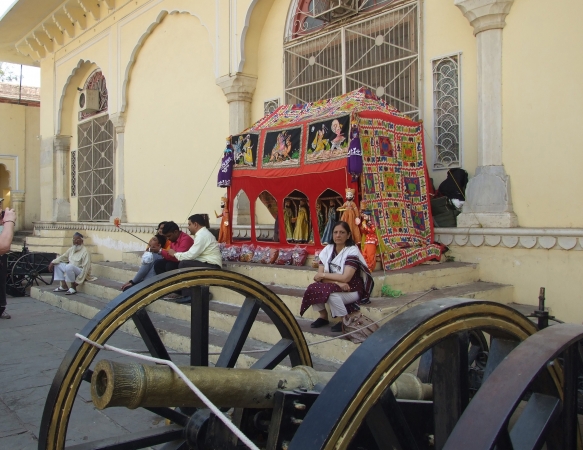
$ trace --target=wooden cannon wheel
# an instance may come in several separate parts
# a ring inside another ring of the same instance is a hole
[[[434,448],[441,449],[469,401],[468,364],[469,332],[480,331],[487,333],[492,339],[489,357],[485,372],[489,374],[499,362],[521,341],[536,333],[537,327],[525,317],[508,306],[484,301],[457,299],[443,299],[429,302],[410,309],[391,320],[367,339],[347,360],[317,398],[290,443],[289,450],[320,449],[364,449],[371,450],[393,448],[405,450]],[[433,402],[397,401],[388,387],[420,356],[430,349],[433,354]],[[473,448],[461,446],[452,448]]]
[[[103,344],[128,321],[133,321],[152,356],[164,359],[171,359],[145,308],[162,297],[179,289],[190,289],[192,299],[191,316],[191,344],[190,365],[208,365],[209,303],[208,287],[213,286],[229,289],[246,297],[216,364],[217,367],[234,367],[253,323],[260,309],[267,314],[280,333],[281,339],[257,360],[251,368],[272,369],[288,356],[292,365],[312,366],[311,357],[302,332],[293,315],[277,295],[260,283],[246,276],[228,271],[212,269],[181,269],[157,276],[126,291],[113,300],[89,322],[80,333],[93,341]],[[81,382],[91,380],[91,364],[99,350],[93,346],[76,339],[69,349],[56,374],[50,389],[44,409],[39,436],[39,449],[59,450],[65,448],[68,424]],[[147,408],[160,416],[171,420],[175,425],[122,436],[114,439],[83,443],[83,448],[138,448],[183,439],[183,431],[190,418],[188,413],[167,408]]]

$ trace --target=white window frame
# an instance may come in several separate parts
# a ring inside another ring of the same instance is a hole
[[[444,55],[431,59],[432,87],[432,92],[433,102],[432,106],[433,118],[433,170],[448,170],[452,168],[459,168],[463,167],[463,131],[462,88],[462,51]],[[435,70],[440,63],[448,59],[453,59],[457,59],[457,110],[458,114],[457,121],[457,127],[458,131],[457,136],[458,148],[457,163],[446,166],[439,160],[438,143],[440,136],[440,128],[438,112],[439,107],[437,103],[438,101]]]

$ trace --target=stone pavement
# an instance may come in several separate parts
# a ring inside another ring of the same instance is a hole
[[[55,373],[74,338],[74,334],[83,328],[88,320],[81,317],[28,297],[8,299],[8,311],[13,318],[9,320],[0,320],[0,354],[2,361],[0,368],[0,450],[37,449],[39,430],[45,401]],[[164,425],[164,419],[143,410],[128,411],[127,409],[113,408],[102,411],[95,409],[90,398],[88,383],[83,383],[75,402],[69,426],[66,446],[103,438],[116,436]],[[143,342],[139,339],[123,332],[117,332],[107,343],[126,349],[145,349]],[[113,360],[128,360],[111,352],[100,352],[96,360],[106,357]]]

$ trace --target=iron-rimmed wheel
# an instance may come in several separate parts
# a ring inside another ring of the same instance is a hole
[[[583,444],[578,424],[577,409],[577,383],[581,362],[579,351],[583,336],[583,325],[560,324],[542,330],[525,340],[502,361],[483,385],[461,417],[445,445],[444,450],[456,450],[462,448],[471,448],[475,450],[503,449],[510,448],[529,450],[540,449],[545,443],[548,449],[575,450],[581,448]],[[520,402],[524,402],[521,412],[516,412]],[[512,417],[513,424],[511,430],[509,426]]]
[[[342,449],[365,448],[371,450],[391,448],[404,449],[441,448],[469,400],[468,365],[469,331],[478,330],[488,333],[492,339],[488,363],[493,365],[520,342],[536,332],[536,326],[520,313],[505,305],[483,301],[451,298],[436,300],[417,306],[395,317],[372,335],[347,359],[324,389],[302,422],[290,444],[289,450],[318,449]],[[433,402],[398,402],[388,388],[417,358],[429,349],[433,349]],[[435,439],[432,443],[419,441],[419,435]],[[485,375],[492,371],[487,365]],[[419,431],[419,426],[424,426],[428,429]]]
[[[209,298],[208,287],[219,287],[229,289],[246,297],[215,366],[233,368],[260,309],[267,314],[279,332],[281,339],[256,361],[252,368],[271,369],[288,356],[292,366],[301,365],[312,366],[311,357],[302,332],[293,315],[277,295],[257,281],[245,276],[227,270],[206,269],[181,269],[157,276],[126,291],[113,300],[88,323],[79,333],[103,345],[125,323],[132,319],[151,354],[156,357],[166,359],[170,357],[145,308],[162,297],[179,289],[190,289],[192,299],[191,314],[191,342],[190,365],[208,365]],[[55,375],[44,409],[39,436],[39,449],[59,450],[65,448],[66,432],[73,405],[81,382],[90,380],[90,365],[100,350],[77,339],[73,342]],[[176,425],[115,438],[117,446],[123,441],[128,448],[137,448],[169,442],[184,438],[183,428],[191,418],[187,414],[167,408],[152,408],[148,410],[173,421]],[[98,448],[109,448],[105,439]],[[86,445],[99,444],[90,442]]]
[[[27,289],[34,285],[39,286],[45,286],[53,283],[54,273],[49,271],[48,268],[51,262],[56,256],[55,254],[45,253],[31,252],[24,254],[12,263],[9,277],[13,280],[12,284],[20,289],[23,296]]]

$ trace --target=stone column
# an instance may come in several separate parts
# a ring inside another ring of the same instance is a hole
[[[518,223],[517,217],[513,210],[509,177],[505,171],[502,155],[503,150],[502,133],[502,35],[506,16],[509,12],[514,0],[454,0],[456,5],[473,26],[477,44],[478,129],[478,165],[475,176],[469,181],[466,191],[466,200],[462,213],[458,218],[458,227],[516,227]]]
[[[69,165],[70,147],[71,136],[66,136],[60,135],[54,137],[53,141],[54,159],[53,171],[54,189],[52,221],[71,221],[71,214],[69,198],[69,175],[70,169]]]
[[[16,216],[16,222],[14,230],[17,231],[24,229],[25,225],[25,191],[17,190],[12,190],[10,194],[11,207],[15,210]]]
[[[227,99],[229,106],[229,133],[232,135],[239,133],[251,125],[251,105],[257,80],[256,76],[247,75],[240,73],[234,75],[226,75],[221,77],[216,80],[217,85],[221,87]]]
[[[232,136],[238,134],[251,125],[251,105],[253,97],[253,93],[256,87],[257,77],[240,73],[233,75],[226,75],[221,77],[216,80],[217,85],[221,87],[227,99],[229,106],[229,132]],[[238,225],[246,225],[251,223],[249,198],[238,195],[235,204],[233,214],[233,224]]]
[[[115,198],[113,206],[112,216],[110,217],[110,221],[112,224],[115,218],[119,218],[123,223],[127,222],[127,217],[125,201],[124,176],[124,144],[125,122],[125,115],[122,113],[111,114],[110,119],[113,124],[115,130],[116,136],[115,163],[115,190],[114,194]]]

